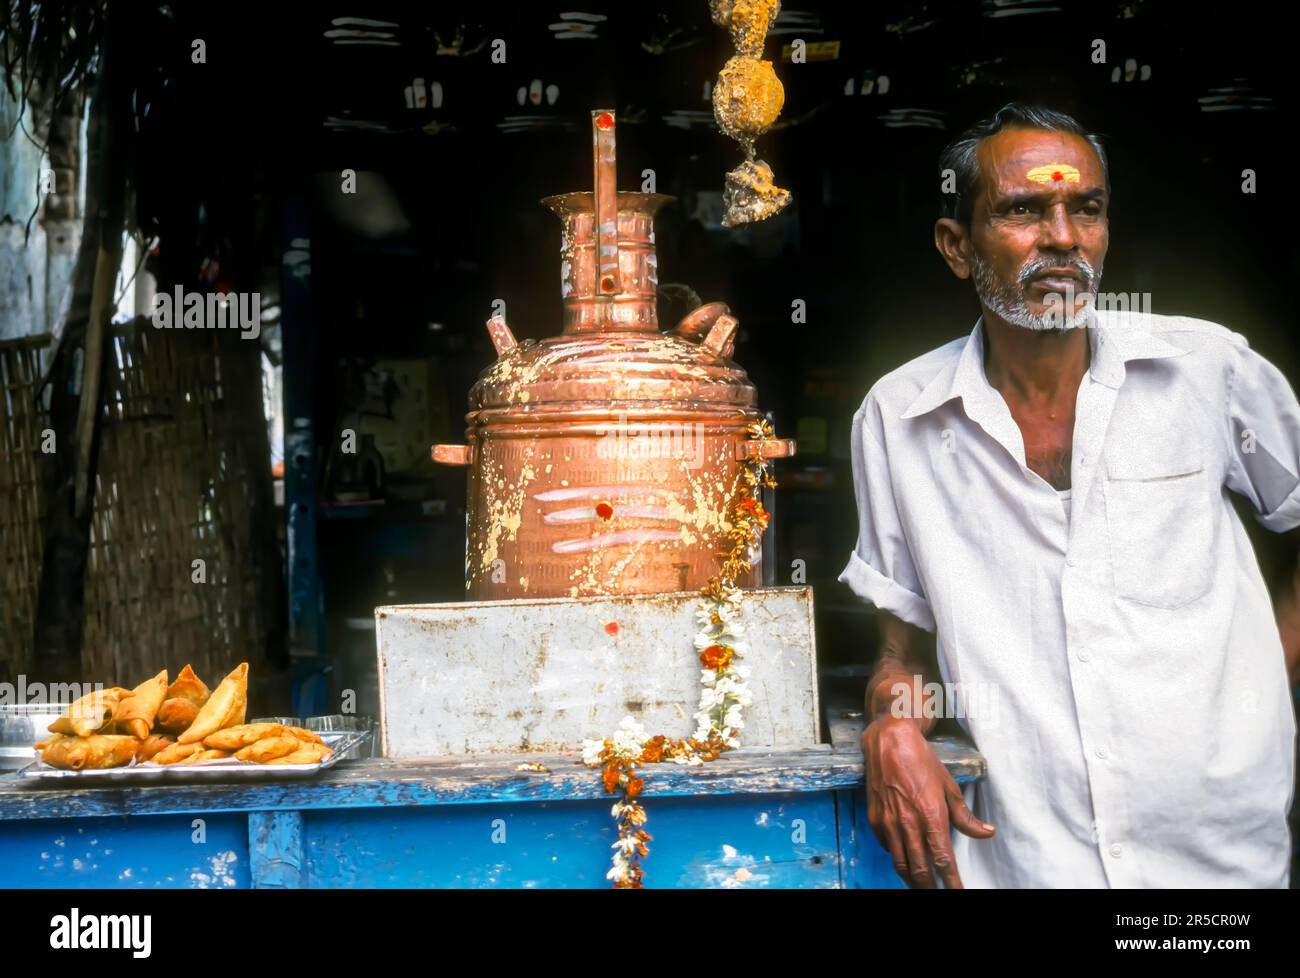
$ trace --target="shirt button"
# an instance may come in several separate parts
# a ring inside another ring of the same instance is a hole
[[[1109,851],[1112,856],[1117,858],[1121,856],[1124,848],[1118,843],[1114,843],[1109,847]]]
[[[1082,662],[1088,662],[1091,658],[1091,654],[1086,650],[1078,653],[1077,659]]]
[[[1101,759],[1105,759],[1110,755],[1106,746],[1101,746],[1096,749],[1096,756]]]
[[[1077,565],[1077,559],[1073,554],[1067,555],[1066,560],[1067,565],[1072,567]]]

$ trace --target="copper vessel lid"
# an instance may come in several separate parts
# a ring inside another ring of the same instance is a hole
[[[674,334],[605,333],[598,338],[559,336],[517,346],[484,371],[470,392],[471,411],[499,408],[537,412],[560,409],[566,411],[586,409],[616,411],[623,407],[656,402],[665,409],[672,405],[695,411],[753,410],[757,393],[742,367],[694,342]]]
[[[561,292],[564,308],[564,334],[518,345],[503,319],[487,323],[499,356],[481,375],[469,394],[470,418],[522,420],[515,415],[596,415],[628,410],[668,414],[705,412],[741,418],[755,414],[756,393],[744,370],[730,359],[738,323],[720,302],[699,307],[671,331],[660,332],[656,311],[657,271],[653,226],[654,213],[673,198],[664,194],[616,191],[615,114],[610,110],[592,111],[594,190],[549,196],[540,201],[562,219]]]

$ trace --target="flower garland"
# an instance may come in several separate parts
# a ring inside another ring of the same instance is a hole
[[[738,661],[747,651],[741,619],[742,592],[736,582],[751,570],[761,536],[771,520],[759,497],[760,489],[776,485],[761,451],[757,451],[742,464],[737,493],[731,504],[728,536],[732,545],[719,573],[702,589],[701,607],[695,612],[698,628],[694,641],[702,669],[699,708],[694,717],[697,725],[693,737],[676,739],[661,735],[651,736],[631,715],[624,718],[611,739],[583,741],[582,762],[590,768],[602,767],[605,792],[622,794],[610,811],[618,826],[618,839],[613,845],[612,869],[606,874],[616,888],[642,888],[643,872],[640,862],[647,857],[652,836],[643,829],[648,815],[639,801],[645,782],[637,773],[638,765],[667,761],[693,766],[717,759],[725,751],[739,747],[744,723],[743,710],[753,699],[746,683],[750,669]],[[773,437],[772,427],[764,418],[749,425],[748,436],[759,442]]]

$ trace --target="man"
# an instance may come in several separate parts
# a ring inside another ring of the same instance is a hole
[[[940,162],[956,189],[935,229],[935,245],[956,277],[973,278],[982,313],[971,334],[908,363],[875,383],[853,420],[853,464],[861,531],[842,580],[879,609],[882,651],[867,691],[868,726],[862,738],[871,824],[906,882],[921,887],[1282,887],[1287,885],[1295,726],[1282,643],[1254,553],[1225,489],[1245,495],[1266,527],[1283,532],[1300,524],[1300,406],[1282,375],[1224,326],[1177,316],[1133,315],[1102,310],[1097,293],[1108,243],[1109,174],[1100,142],[1063,114],[1011,104],[955,141]],[[957,695],[943,715],[956,715],[987,761],[987,778],[963,795],[924,740],[935,721],[913,695],[929,660],[929,631],[939,672]],[[1300,617],[1289,599],[1278,606],[1295,654]]]

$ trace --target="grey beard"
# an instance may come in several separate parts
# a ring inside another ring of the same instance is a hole
[[[1078,295],[1086,295],[1084,303],[1077,311],[1073,311],[1075,294],[1067,293],[1058,306],[1051,302],[1042,314],[1035,314],[1028,308],[1025,298],[1023,280],[1042,268],[1051,267],[1052,262],[1029,262],[1021,272],[1021,281],[1015,285],[1007,285],[998,280],[990,265],[973,255],[972,260],[974,285],[979,298],[987,308],[1009,324],[1034,331],[1075,329],[1087,326],[1092,314],[1096,287],[1100,280],[1100,270],[1094,273],[1088,264],[1072,263],[1082,269],[1089,279],[1087,294],[1081,291]]]

